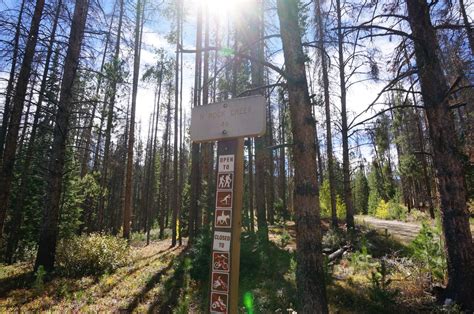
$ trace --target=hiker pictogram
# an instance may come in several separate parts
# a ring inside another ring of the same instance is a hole
[[[228,271],[229,271],[229,253],[213,252],[213,270]]]
[[[232,192],[230,191],[219,191],[217,192],[217,196],[216,207],[232,208]]]
[[[232,189],[233,187],[233,173],[226,173],[222,174],[218,174],[218,189]]]
[[[227,295],[218,293],[211,293],[211,312],[216,313],[227,313],[227,303],[228,299]]]
[[[223,227],[227,228],[231,227],[231,210],[225,209],[226,210],[218,209],[216,210],[215,219],[215,226],[218,227]]]
[[[228,286],[229,280],[229,275],[226,273],[212,273],[212,289],[216,291],[228,292],[229,288],[229,284]]]

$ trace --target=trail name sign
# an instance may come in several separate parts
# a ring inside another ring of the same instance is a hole
[[[241,214],[243,195],[243,181],[244,137],[262,136],[265,132],[266,120],[266,102],[264,96],[252,96],[250,97],[238,98],[226,101],[193,108],[191,120],[191,140],[195,142],[209,142],[217,140],[217,169],[213,232],[213,240],[211,256],[210,282],[209,307],[209,313],[237,313],[240,253]]]
[[[191,134],[191,140],[195,142],[201,142],[231,138],[259,136],[264,135],[266,124],[266,102],[264,96],[251,96],[249,97],[237,98],[230,100],[192,108],[191,126],[190,128]]]

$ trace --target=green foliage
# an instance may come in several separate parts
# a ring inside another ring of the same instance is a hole
[[[40,265],[37,270],[35,274],[35,279],[33,283],[33,288],[36,294],[40,294],[43,292],[44,288],[44,279],[47,273],[46,272],[43,266],[44,265]]]
[[[376,268],[376,271],[372,272],[370,276],[370,281],[371,285],[369,288],[369,297],[371,301],[372,301],[381,307],[386,309],[388,305],[389,306],[393,305],[395,297],[399,294],[399,290],[390,290],[389,287],[392,281],[388,278],[388,273],[386,265],[383,259],[381,261],[381,265]]]
[[[378,265],[376,261],[374,262],[371,254],[369,253],[367,245],[367,241],[365,237],[364,236],[361,240],[361,248],[360,250],[353,253],[350,258],[350,263],[354,270],[357,271],[366,271],[371,268]]]
[[[320,194],[320,199],[321,217],[328,218],[326,217],[331,217],[331,206],[330,187],[328,179],[324,179],[321,187]],[[346,207],[340,195],[336,195],[336,207],[337,217],[341,218],[345,218],[346,212]]]
[[[283,249],[284,248],[289,244],[291,240],[291,236],[289,232],[285,229],[283,229],[281,234],[280,235],[280,245]]]
[[[58,268],[64,275],[73,277],[77,276],[94,275],[99,275],[112,272],[119,267],[125,265],[129,260],[130,252],[128,242],[124,239],[112,236],[99,234],[91,234],[89,235],[83,235],[61,240],[58,245],[57,254],[57,262]]]
[[[197,281],[207,282],[208,279],[211,260],[210,256],[211,254],[211,249],[212,241],[211,232],[205,229],[196,239],[192,246],[190,251],[191,265],[193,266],[190,271],[191,278]]]
[[[412,252],[413,258],[420,262],[424,271],[428,271],[432,276],[434,278],[440,281],[443,281],[445,277],[447,267],[445,254],[442,242],[441,232],[439,227],[433,228],[426,221],[422,223],[422,228],[417,236],[410,245]]]
[[[363,168],[360,168],[355,175],[353,191],[354,207],[356,213],[365,214],[369,213],[368,212],[369,184],[364,172]]]
[[[381,197],[379,192],[378,187],[379,182],[377,174],[373,167],[372,166],[372,170],[369,174],[368,179],[369,192],[368,201],[368,214],[371,215],[375,215],[377,207],[378,207]]]

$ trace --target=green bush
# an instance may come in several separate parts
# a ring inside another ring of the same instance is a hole
[[[423,269],[431,274],[433,278],[443,281],[445,277],[447,267],[445,255],[441,238],[441,232],[439,227],[433,229],[427,222],[423,222],[420,232],[410,245],[414,259],[421,263]]]
[[[380,200],[374,212],[374,216],[380,219],[384,219],[389,220],[391,219],[396,220],[405,220],[407,215],[407,210],[405,207],[395,200],[391,200],[387,202],[383,200]]]
[[[94,234],[77,236],[66,239],[59,242],[56,258],[59,272],[67,276],[72,276],[99,275],[113,271],[128,262],[130,254],[129,246],[126,240],[112,236],[99,234]]]

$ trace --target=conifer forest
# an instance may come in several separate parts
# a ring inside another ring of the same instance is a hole
[[[474,0],[0,0],[0,313],[43,312],[108,313],[474,313]]]

